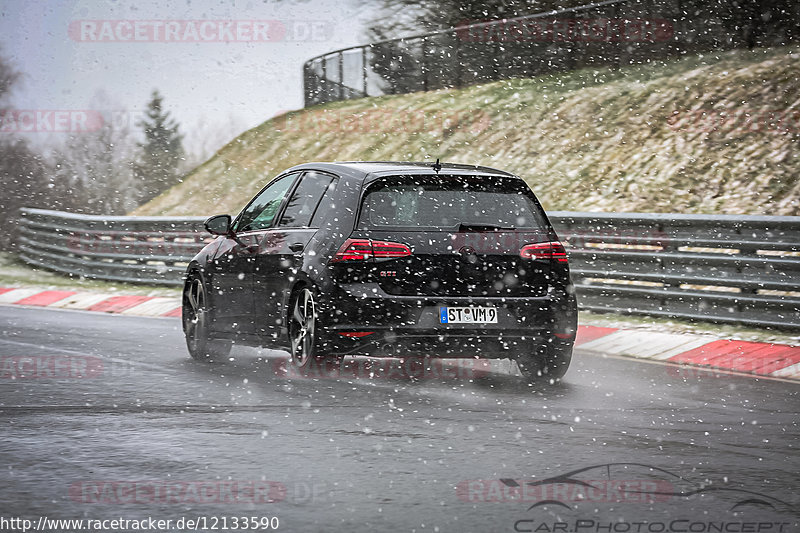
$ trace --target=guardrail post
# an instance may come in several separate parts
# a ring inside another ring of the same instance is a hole
[[[456,74],[455,87],[462,87],[462,71],[461,58],[460,54],[461,52],[460,41],[462,37],[459,35],[458,31],[455,32],[454,47],[454,63],[456,66]]]
[[[368,58],[367,47],[362,47],[362,72],[363,94],[365,97],[368,96],[368,85],[367,74],[368,76],[367,64]]]
[[[423,78],[423,91],[427,92],[429,83],[428,82],[428,78],[427,55],[426,46],[427,38],[423,38],[420,40],[421,56],[421,67]]]
[[[339,77],[339,82],[338,86],[339,100],[347,99],[344,93],[344,61],[343,57],[344,57],[342,52],[338,53]]]

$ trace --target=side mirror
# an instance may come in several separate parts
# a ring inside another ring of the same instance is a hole
[[[227,235],[230,233],[232,220],[230,215],[225,214],[223,215],[218,215],[208,218],[204,223],[205,230],[214,235]]]

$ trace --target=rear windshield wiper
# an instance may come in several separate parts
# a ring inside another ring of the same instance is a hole
[[[477,232],[494,231],[515,230],[515,227],[507,227],[498,225],[486,224],[466,224],[462,222],[458,224],[457,229],[458,232],[472,231]]]

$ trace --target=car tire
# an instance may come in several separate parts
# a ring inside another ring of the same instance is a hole
[[[306,371],[325,362],[325,357],[319,344],[319,339],[317,331],[318,325],[318,317],[317,306],[313,291],[308,287],[303,287],[295,293],[291,300],[290,309],[291,311],[288,318],[288,330],[290,345],[290,362],[296,369]]]
[[[550,345],[539,350],[533,354],[527,354],[521,355],[516,358],[517,366],[524,377],[531,383],[550,382],[560,381],[566,373],[571,362],[573,343],[553,342]]]
[[[183,328],[188,350],[193,359],[206,362],[220,362],[229,356],[232,346],[232,341],[215,339],[210,334],[210,316],[205,285],[199,276],[193,276],[188,279],[184,289],[182,311]]]

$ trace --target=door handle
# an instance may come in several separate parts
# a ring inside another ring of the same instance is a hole
[[[301,242],[296,242],[289,245],[289,249],[294,253],[298,253],[302,252],[305,247],[305,244]]]

